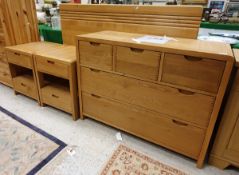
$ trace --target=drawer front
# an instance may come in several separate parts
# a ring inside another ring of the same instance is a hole
[[[33,64],[32,57],[27,55],[25,55],[21,53],[8,51],[7,54],[8,62],[14,64],[28,68],[33,68]]]
[[[13,78],[13,86],[15,91],[16,89],[16,91],[21,93],[27,96],[31,97],[35,99],[37,99],[38,94],[37,92],[37,88],[34,82],[34,81],[33,77],[27,76],[20,76]]]
[[[11,77],[10,73],[8,69],[1,69],[0,67],[0,82],[5,83],[9,85],[13,84],[12,83]]]
[[[6,55],[2,54],[0,57],[0,63],[7,63],[7,59]]]
[[[54,60],[39,56],[36,56],[36,66],[38,71],[51,74],[57,76],[65,78],[68,78],[69,76],[69,69],[68,65]]]
[[[160,114],[147,111],[132,105],[127,105],[95,96],[89,95],[83,92],[83,114],[105,123],[126,131],[143,138],[153,142],[169,148],[175,151],[182,153],[195,159],[198,157],[202,144],[204,137],[204,130],[192,126],[166,117],[161,117]]]
[[[9,66],[7,62],[6,63],[4,59],[0,59],[0,70],[9,70]]]
[[[182,90],[146,82],[113,74],[82,67],[81,72],[81,86],[82,90],[91,94],[94,94],[113,99],[120,100],[121,102],[128,103],[140,106],[155,111],[169,115],[174,116],[180,119],[194,123],[203,126],[207,126],[209,121],[214,102],[214,98],[207,96]]]
[[[113,59],[112,46],[110,45],[103,44],[91,42],[80,41],[79,44],[80,62],[80,64],[84,64],[83,65],[104,70],[112,70],[112,63]]]
[[[221,80],[225,66],[225,62],[221,61],[214,60],[202,58],[190,57],[181,55],[171,54],[165,54],[164,62],[163,64],[163,68],[162,81],[168,83],[187,87],[208,92],[213,93],[217,93]]]
[[[153,80],[157,80],[158,79],[159,69],[160,57],[160,53],[158,52],[150,51],[141,49],[122,47],[117,47],[116,60],[116,71],[127,74],[139,77],[145,79]]]
[[[71,100],[70,93],[69,91],[58,87],[50,86],[46,86],[41,89],[41,94],[42,102],[49,105],[62,110],[66,112],[71,113],[72,111],[71,104]]]

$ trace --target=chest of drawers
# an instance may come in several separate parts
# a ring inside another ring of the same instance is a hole
[[[123,130],[197,160],[198,167],[202,167],[207,149],[229,77],[232,68],[233,62],[232,52],[229,45],[218,43],[212,48],[209,46],[213,43],[187,39],[179,39],[163,44],[137,43],[133,39],[143,35],[108,31],[104,31],[95,33],[82,35],[78,35],[77,47],[78,51],[78,82],[80,101],[81,117],[89,117]]]

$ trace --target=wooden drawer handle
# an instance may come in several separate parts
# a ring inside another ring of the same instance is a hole
[[[100,70],[95,69],[91,68],[89,69],[93,72],[100,72]]]
[[[144,52],[144,49],[134,48],[130,48],[131,51],[134,52],[140,53]]]
[[[93,94],[91,94],[92,97],[97,98],[102,98],[100,96]]]
[[[189,56],[184,56],[185,59],[189,61],[201,61],[202,59],[203,58]]]
[[[185,95],[194,95],[196,93],[191,91],[180,89],[178,89],[178,92]]]
[[[18,56],[20,56],[20,54],[15,52],[14,54]]]
[[[8,76],[8,74],[7,73],[3,73],[3,76]]]
[[[23,83],[21,83],[21,86],[25,87],[27,86]]]
[[[90,45],[95,46],[99,46],[100,44],[101,43],[91,42],[90,41]]]
[[[52,94],[52,97],[57,98],[58,98],[60,97],[54,94]]]
[[[51,64],[55,64],[55,62],[53,61],[47,60],[47,63]]]
[[[188,124],[183,122],[172,119],[173,123],[174,123],[181,126],[188,126]]]

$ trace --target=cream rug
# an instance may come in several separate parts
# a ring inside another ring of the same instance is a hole
[[[107,164],[101,173],[101,175],[185,175],[187,174],[177,169],[159,162],[130,148],[126,146],[122,145],[120,145],[117,150],[113,153],[113,155],[109,160]]]
[[[120,144],[119,146],[115,145],[107,151],[103,151],[100,157],[94,157],[93,151],[89,149],[90,150],[83,150],[83,148],[75,146],[71,147],[67,147],[57,156],[40,171],[39,171],[38,175],[189,175],[184,172],[172,167],[159,162],[128,147]],[[100,163],[100,167],[95,165]]]
[[[67,145],[51,135],[36,127],[24,120],[10,112],[0,106],[0,168],[0,174],[7,175],[25,175],[23,174],[31,175],[35,174],[52,159]]]

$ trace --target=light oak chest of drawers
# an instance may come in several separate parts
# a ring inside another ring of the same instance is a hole
[[[177,38],[177,41],[170,41],[164,44],[137,43],[133,39],[143,35],[109,31],[104,31],[90,34],[79,35],[77,43],[78,55],[78,83],[80,100],[81,118],[85,116],[95,119],[150,141],[163,146],[197,160],[197,166],[202,167],[206,152],[225,91],[231,71],[234,59],[229,45],[218,43],[214,44],[214,47],[210,47],[212,43],[189,39],[183,39]]]

